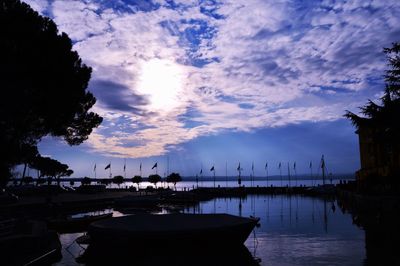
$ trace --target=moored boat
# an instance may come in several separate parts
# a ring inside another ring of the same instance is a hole
[[[180,246],[186,247],[195,245],[216,246],[229,246],[242,245],[257,224],[259,220],[254,218],[247,218],[224,214],[172,214],[160,215],[141,214],[135,215],[112,218],[99,221],[93,223],[89,226],[88,233],[91,239],[91,245],[100,247],[102,246],[107,247],[126,246],[139,248],[149,246],[155,247]]]
[[[106,214],[94,215],[85,215],[81,217],[69,217],[50,220],[49,219],[48,224],[49,228],[54,229],[61,233],[74,232],[81,232],[87,230],[88,226],[93,222],[112,217],[112,213],[104,213]]]
[[[42,221],[19,220],[13,219],[9,219],[5,220],[0,220],[0,243],[1,265],[50,265],[55,262],[60,260],[61,256],[61,244],[58,235],[55,231],[48,230],[46,224]]]

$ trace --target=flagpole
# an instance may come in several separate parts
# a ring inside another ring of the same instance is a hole
[[[214,189],[216,186],[215,181],[216,183],[215,176],[215,169],[213,165],[213,175],[214,179],[213,177],[214,181]]]
[[[290,170],[289,161],[287,165],[288,167],[288,173],[289,185],[289,189],[291,186],[291,181]]]
[[[296,162],[294,162],[294,178],[295,176],[296,188],[298,186],[297,177]]]
[[[267,161],[265,166],[266,174],[266,182],[268,188],[268,163]]]
[[[254,180],[255,182],[254,178],[255,180],[254,175],[254,162],[252,162],[252,187],[254,187]]]
[[[167,177],[169,174],[169,156],[167,156]]]
[[[225,168],[226,172],[226,187],[228,187],[228,180],[227,167],[227,160],[226,163],[226,170]]]
[[[110,168],[109,173],[109,178],[112,178],[111,167],[111,161],[110,163],[110,167],[109,170]]]
[[[325,185],[325,166],[324,155],[322,155],[321,161],[322,177],[323,181],[323,185]]]
[[[238,177],[238,185],[240,188],[241,182],[241,172],[240,161],[237,169],[237,170],[239,174]]]
[[[201,164],[200,176],[201,182],[201,187],[203,187],[203,175],[202,166],[202,162]]]
[[[313,172],[312,169],[312,161],[310,161],[310,166],[309,164],[310,170],[310,171],[311,177],[310,175],[311,178],[312,186],[314,186]]]
[[[140,172],[139,170],[140,173],[141,178],[142,176],[142,162],[140,162],[140,170],[139,168]]]
[[[281,187],[283,187],[282,173],[281,166],[281,161],[279,164],[280,175],[281,183]]]
[[[126,178],[126,159],[124,159],[124,178]]]

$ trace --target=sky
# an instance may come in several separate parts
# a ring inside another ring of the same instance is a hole
[[[209,1],[120,0],[116,1],[96,0],[24,0],[36,11],[53,19],[61,32],[66,32],[73,42],[73,49],[77,51],[85,63],[93,68],[89,89],[98,100],[92,109],[104,118],[102,125],[94,130],[87,141],[79,146],[70,147],[60,139],[44,138],[39,146],[40,152],[69,165],[74,171],[73,177],[94,176],[93,168],[96,163],[97,177],[108,176],[105,166],[111,162],[112,175],[122,174],[125,162],[128,177],[139,173],[140,162],[144,176],[155,172],[150,168],[158,161],[158,174],[176,171],[185,176],[196,175],[202,168],[204,174],[211,175],[210,168],[214,166],[218,175],[235,175],[239,161],[244,174],[250,173],[253,162],[256,177],[266,175],[266,163],[270,175],[279,174],[278,163],[292,167],[295,161],[297,173],[308,173],[311,160],[315,172],[324,153],[328,170],[334,174],[353,173],[360,167],[357,135],[349,121],[343,118],[346,109],[356,112],[368,99],[377,100],[382,94],[384,86],[383,76],[388,65],[381,49],[400,39],[400,0],[357,0],[353,1],[247,0]]]

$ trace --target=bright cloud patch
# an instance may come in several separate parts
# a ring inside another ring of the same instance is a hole
[[[142,63],[139,73],[139,77],[136,86],[138,92],[144,95],[149,95],[150,103],[148,107],[149,110],[162,111],[169,112],[182,104],[181,100],[183,89],[183,75],[182,67],[172,61],[157,59],[151,59]]]
[[[93,67],[93,74],[90,86],[98,100],[94,110],[106,118],[104,122],[89,139],[89,144],[96,151],[110,156],[125,157],[139,157],[161,155],[196,137],[228,131],[250,131],[260,128],[282,126],[307,122],[331,121],[342,117],[345,109],[353,109],[376,95],[382,88],[382,76],[386,65],[381,48],[390,46],[400,34],[399,23],[400,1],[268,1],[248,0],[216,1],[156,1],[50,0],[25,0],[36,10],[53,18],[61,30],[67,32],[74,42],[74,47],[88,65]]]

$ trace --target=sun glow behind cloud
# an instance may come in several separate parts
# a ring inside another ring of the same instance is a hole
[[[161,59],[150,59],[152,60],[145,61],[141,64],[141,68],[139,72],[139,76],[136,87],[137,92],[143,95],[149,96],[150,103],[147,107],[149,111],[155,111],[168,112],[181,105],[182,103],[181,98],[183,91],[183,70],[178,64],[169,60]]]

